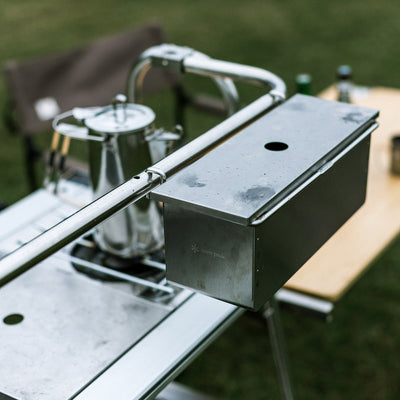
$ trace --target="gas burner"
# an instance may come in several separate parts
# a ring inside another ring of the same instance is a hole
[[[161,280],[165,275],[165,271],[152,267],[154,263],[162,265],[165,260],[163,251],[158,251],[149,255],[151,261],[149,267],[149,260],[142,257],[138,257],[127,259],[104,252],[95,244],[91,236],[89,236],[76,244],[71,251],[71,256],[78,259],[85,261],[116,271],[132,276],[148,279],[154,277],[155,280]],[[93,278],[105,281],[116,281],[120,280],[119,278],[95,269],[90,269],[74,261],[72,264],[76,270]]]
[[[170,286],[166,281],[165,274],[164,253],[160,251],[150,254],[145,257],[130,259],[125,259],[105,253],[97,247],[91,235],[77,241],[71,251],[67,254],[63,253],[62,257],[69,260],[75,270],[93,279],[99,280],[106,284],[148,300],[159,303],[170,304],[174,302],[174,298],[183,291],[182,289]]]

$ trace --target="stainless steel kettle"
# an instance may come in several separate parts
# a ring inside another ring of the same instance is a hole
[[[54,127],[59,133],[74,138],[87,140],[89,148],[89,168],[94,200],[100,197],[144,170],[163,156],[163,147],[152,146],[152,156],[150,146],[151,142],[163,142],[178,139],[180,135],[153,129],[155,114],[150,108],[142,105],[127,103],[124,95],[117,95],[111,105],[103,107],[76,108],[71,111],[61,115],[55,120]],[[154,201],[144,198],[139,201],[127,207],[96,227],[94,233],[95,241],[102,250],[126,258],[141,256],[161,248],[164,242],[163,228],[160,213]],[[67,118],[73,117],[80,126],[63,122]]]
[[[235,113],[239,108],[239,98],[231,76],[239,76],[246,80],[249,74],[251,82],[255,75],[260,75],[259,80],[270,82],[271,77],[275,79],[274,75],[266,71],[232,64],[212,59],[207,56],[192,49],[168,44],[148,48],[137,60],[128,77],[128,94],[132,103],[127,103],[124,95],[117,95],[111,106],[101,107],[76,108],[57,117],[53,122],[53,126],[56,131],[68,137],[86,140],[89,145],[89,164],[94,200],[98,198],[142,171],[146,171],[149,175],[158,174],[164,179],[163,171],[151,166],[165,156],[169,141],[179,139],[180,135],[153,128],[155,115],[151,109],[142,105],[132,104],[140,97],[144,76],[152,65],[168,69],[175,73],[191,72],[201,75],[209,76],[214,80],[222,95],[228,115]],[[147,198],[142,198],[113,216],[95,228],[95,240],[102,250],[126,258],[144,255],[161,248],[164,242],[163,229],[159,212],[155,203]],[[65,123],[64,120],[73,117],[79,126]],[[282,86],[278,78],[278,86]]]

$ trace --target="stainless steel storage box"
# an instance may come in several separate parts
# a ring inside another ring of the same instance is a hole
[[[178,173],[152,193],[152,197],[164,202],[164,214],[166,249],[167,279],[225,301],[251,309],[258,309],[304,264],[365,201],[370,141],[370,134],[376,126],[377,111],[353,105],[328,101],[302,95],[296,95],[246,127],[220,146]]]

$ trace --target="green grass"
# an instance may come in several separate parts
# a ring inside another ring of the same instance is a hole
[[[319,1],[315,0],[225,1],[162,0],[100,2],[96,0],[58,2],[51,0],[30,1],[26,0],[10,1],[0,0],[0,61],[40,56],[69,49],[97,38],[126,30],[153,20],[163,22],[171,42],[192,47],[214,57],[266,68],[278,74],[287,82],[289,93],[293,93],[295,74],[309,72],[313,78],[313,92],[317,93],[334,81],[336,67],[344,62],[353,66],[355,82],[363,85],[400,87],[400,8],[397,0],[355,0]],[[304,400],[363,399],[383,400],[400,398],[400,338],[400,273],[398,265],[400,257],[400,243],[398,240],[379,258],[365,275],[335,307],[333,322],[328,324],[302,313],[284,310],[282,314],[297,397]],[[279,393],[266,327],[258,315],[246,314],[200,356],[181,376],[180,380],[208,393],[228,399],[278,399]],[[0,200],[12,203],[28,193],[24,178],[19,138],[8,135],[0,124],[2,143],[0,150]],[[0,107],[5,103],[5,87],[0,81]],[[243,86],[244,99],[251,98],[256,92]],[[206,130],[206,124],[197,120],[194,124],[198,130]]]

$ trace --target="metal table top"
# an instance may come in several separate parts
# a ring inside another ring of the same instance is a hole
[[[181,300],[165,305],[137,297],[125,288],[121,288],[115,283],[111,284],[103,283],[76,272],[60,251],[0,289],[0,372],[0,395],[20,400],[79,398],[77,399],[135,399],[152,398],[218,334],[242,312],[237,307],[185,290],[180,292]],[[0,214],[0,252],[4,254],[12,251],[41,232],[74,212],[77,208],[41,189]],[[67,188],[75,200],[82,188],[67,184]],[[9,315],[21,315],[24,319],[19,323],[7,324]]]
[[[311,175],[318,171],[350,142],[360,135],[360,127],[364,127],[377,116],[378,111],[353,105],[328,101],[309,96],[297,95],[260,118],[214,150],[170,178],[164,184],[152,191],[151,196],[156,199],[209,215],[246,225],[259,214],[269,209],[283,197],[295,189]]]

